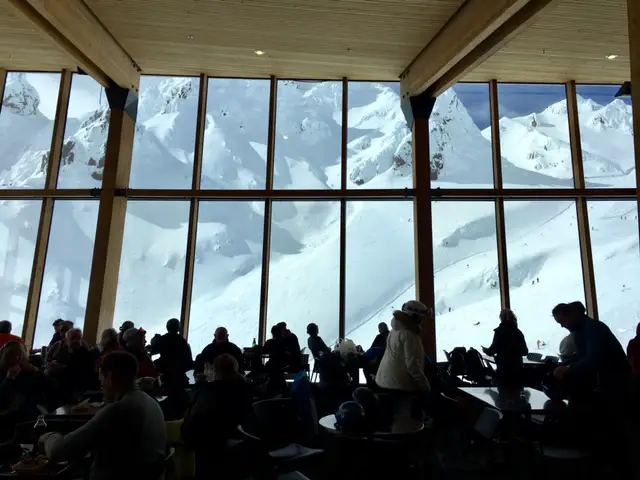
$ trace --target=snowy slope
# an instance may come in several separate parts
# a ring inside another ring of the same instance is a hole
[[[256,337],[262,262],[263,203],[259,202],[201,202],[189,340],[196,351],[209,342],[215,328],[226,324],[235,343],[247,345]],[[438,349],[489,344],[500,306],[493,203],[436,202],[433,209]],[[317,322],[328,344],[338,335],[339,202],[274,202],[268,311],[269,324],[284,320],[303,341],[307,322]],[[584,299],[574,206],[569,202],[506,202],[511,299],[531,349],[541,339],[551,354],[564,334],[549,315],[557,302]],[[413,211],[411,202],[353,202],[347,208],[347,327],[349,338],[366,345],[373,339],[378,321],[388,321],[393,310],[414,296]],[[129,202],[115,323],[130,319],[154,333],[162,331],[167,317],[179,316],[189,207],[187,202]],[[314,83],[281,82],[278,91],[275,184],[277,188],[330,189],[340,185],[341,82]],[[209,84],[202,187],[216,189],[264,189],[269,82],[216,79]],[[190,188],[199,80],[150,78],[142,87],[131,180],[133,188]],[[396,87],[385,84],[357,83],[350,87],[348,188],[403,188],[411,186],[411,137],[401,112]],[[638,218],[634,203],[590,203],[590,217],[601,314],[625,343],[632,336],[638,317]],[[49,321],[59,316],[83,322],[97,208],[96,202],[68,202],[56,210],[35,343],[44,343],[50,335]],[[571,185],[571,166],[565,104],[559,103],[526,117],[500,119],[505,182],[525,187]],[[53,123],[38,110],[40,95],[23,75],[11,74],[0,119],[0,185],[18,188],[42,187],[44,165]],[[480,130],[452,89],[439,98],[430,121],[434,186],[484,188],[492,185],[490,132]],[[594,185],[629,186],[634,177],[630,107],[618,101],[604,106],[579,99],[586,173]],[[0,203],[0,304],[17,329],[23,317],[40,208],[39,202],[7,201]],[[100,187],[109,111],[101,109],[67,122],[60,185],[67,188]]]

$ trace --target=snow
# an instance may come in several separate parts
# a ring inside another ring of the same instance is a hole
[[[274,201],[270,252],[262,252],[265,204],[260,201],[200,201],[189,341],[197,352],[209,342],[217,325],[227,325],[232,341],[244,347],[257,336],[263,254],[270,254],[268,326],[283,320],[304,342],[307,323],[316,322],[328,345],[338,336],[340,236],[340,204],[336,201]],[[575,204],[570,201],[505,201],[510,300],[532,351],[539,339],[546,343],[541,353],[555,354],[564,332],[549,314],[556,303],[584,299]],[[439,202],[432,204],[438,350],[489,344],[500,308],[494,202]],[[389,321],[392,311],[415,296],[413,206],[410,201],[349,201],[346,209],[346,324],[348,337],[368,347],[381,321]],[[188,201],[129,201],[114,323],[132,320],[152,333],[163,332],[166,319],[180,315],[189,209]],[[341,82],[279,82],[274,186],[286,189],[332,189],[340,186]],[[261,189],[265,186],[269,81],[210,79],[204,145],[202,189]],[[143,77],[131,177],[133,188],[191,188],[199,79]],[[347,186],[355,189],[412,187],[411,138],[401,111],[397,84],[350,83]],[[640,316],[637,202],[590,201],[588,207],[600,315],[624,344],[633,336]],[[51,334],[51,321],[62,316],[83,325],[98,206],[97,201],[56,200],[35,344],[45,344]],[[521,188],[573,186],[565,100],[523,116],[499,119],[505,185]],[[40,110],[40,97],[56,95],[47,82],[30,83],[27,76],[11,73],[0,118],[0,188],[42,188],[53,121]],[[492,188],[491,129],[480,130],[453,88],[438,98],[430,123],[433,166],[439,162],[433,187]],[[605,105],[581,96],[578,100],[585,171],[591,187],[635,187],[631,107],[618,100]],[[0,314],[20,330],[26,302],[41,204],[40,200],[0,200]],[[89,111],[67,121],[59,186],[66,188],[100,187],[109,111],[95,101]],[[72,89],[72,98],[86,99],[86,95]]]

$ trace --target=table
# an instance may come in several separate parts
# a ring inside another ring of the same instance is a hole
[[[544,392],[529,387],[525,387],[520,389],[513,389],[493,387],[461,387],[457,390],[465,395],[473,398],[492,408],[499,410],[504,413],[548,413],[564,409],[566,406],[566,401],[560,402],[555,402],[551,401]]]
[[[543,361],[539,361],[529,360],[528,358],[524,357],[523,358],[523,365],[526,366],[543,366],[547,364]],[[495,364],[496,362],[494,357],[486,355],[482,355],[483,359],[489,363]]]
[[[87,421],[93,417],[102,407],[97,408],[89,407],[86,409],[78,410],[74,410],[74,405],[65,405],[58,408],[54,411],[49,413],[44,417],[54,419],[64,419],[85,420]]]
[[[387,431],[377,431],[372,434],[374,436],[381,437],[400,436],[416,434],[424,429],[424,424],[422,420],[416,419],[404,415],[396,417],[392,423],[391,428]],[[328,415],[321,418],[319,422],[320,426],[332,434],[342,435],[344,433],[336,427],[336,415]]]

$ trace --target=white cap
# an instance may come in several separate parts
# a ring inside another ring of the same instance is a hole
[[[430,314],[430,309],[420,302],[416,300],[412,300],[403,304],[401,311],[406,314],[412,316],[424,317]]]

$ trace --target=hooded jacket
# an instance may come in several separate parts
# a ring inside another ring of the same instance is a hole
[[[409,320],[403,320],[399,316],[391,321],[391,331],[388,336],[386,348],[377,373],[375,381],[378,386],[385,389],[405,391],[427,391],[431,389],[429,382],[424,372],[425,355],[420,336],[420,325]]]

